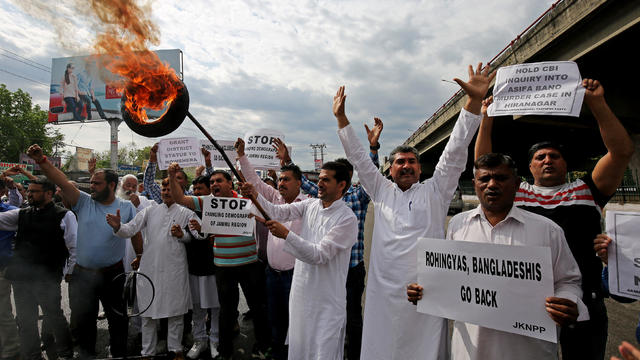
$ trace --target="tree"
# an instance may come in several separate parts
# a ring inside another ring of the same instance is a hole
[[[118,148],[118,163],[122,164],[142,166],[144,160],[148,160],[151,146],[147,146],[143,148],[137,148],[135,143],[133,142]],[[97,152],[95,156],[97,160],[96,165],[97,168],[110,168],[110,150],[106,150],[101,152]]]
[[[9,91],[4,84],[0,84],[0,160],[8,162],[18,162],[20,153],[25,151],[32,144],[39,144],[47,154],[52,154],[55,147],[63,147],[64,135],[60,133],[58,129],[54,129],[48,125],[47,121],[48,115],[46,110],[42,110],[39,105],[33,105],[31,96],[20,89],[14,92]]]

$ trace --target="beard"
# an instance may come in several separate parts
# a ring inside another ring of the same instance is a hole
[[[124,190],[121,186],[117,188],[116,195],[116,196],[124,200],[130,200],[130,195],[133,194],[140,196],[140,195],[137,191],[133,192]]]
[[[91,193],[91,198],[96,201],[100,202],[105,200],[109,198],[110,194],[110,192],[109,188],[105,186],[105,188],[101,191],[96,191]]]

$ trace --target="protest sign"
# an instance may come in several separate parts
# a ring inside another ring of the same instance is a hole
[[[488,116],[515,115],[530,115],[528,114],[571,116],[578,117],[580,112],[585,91],[581,84],[582,80],[576,63],[569,61],[561,62],[546,62],[519,64],[498,69],[493,94],[493,102],[488,109]]]
[[[255,221],[254,219],[249,217],[252,203],[250,199],[207,196],[204,198],[203,205],[202,230],[203,233],[222,235],[238,235],[245,236],[252,235]]]
[[[178,163],[181,167],[196,167],[204,164],[204,160],[202,154],[200,146],[200,142],[197,138],[191,137],[185,137],[183,138],[172,138],[162,139],[158,144],[158,149],[157,156],[159,169],[163,170],[167,169],[170,163],[174,162]]]
[[[93,149],[87,148],[77,147],[76,145],[76,169],[82,171],[88,171],[88,162],[93,156]]]
[[[516,246],[497,244],[420,238],[418,246],[418,283],[424,287],[423,299],[418,302],[419,312],[470,323],[498,330],[532,337],[557,343],[556,325],[545,310],[545,298],[554,295],[553,273],[550,248],[543,247]]]
[[[607,233],[613,240],[609,246],[608,253],[609,289],[610,293],[629,298],[640,299],[640,242],[637,240],[640,235],[640,213],[613,211],[606,211],[606,227]]]
[[[284,141],[284,135],[280,132],[274,130],[264,129],[258,129],[258,130],[247,132],[244,137],[245,145],[245,153],[249,161],[255,168],[266,169],[280,169],[280,162],[276,155],[276,151],[274,147],[274,140],[278,138]]]
[[[201,146],[210,151],[211,155],[212,168],[220,168],[229,169],[229,167],[218,150],[214,147],[210,141],[206,140],[201,140]],[[217,142],[223,149],[229,160],[233,163],[237,156],[234,146],[235,141],[225,140],[217,140]]]

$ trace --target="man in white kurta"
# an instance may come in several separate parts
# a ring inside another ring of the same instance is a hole
[[[189,226],[189,220],[200,221],[194,212],[173,202],[168,182],[164,180],[162,190],[163,203],[153,205],[142,210],[128,223],[120,224],[119,213],[115,216],[111,214],[107,215],[107,221],[113,228],[116,235],[123,238],[127,238],[145,229],[144,245],[139,270],[150,278],[155,288],[155,296],[152,300],[152,288],[148,281],[140,276],[136,285],[138,307],[141,311],[147,309],[142,315],[142,356],[155,355],[157,340],[157,324],[159,319],[168,318],[168,350],[182,354],[183,315],[191,308],[191,301],[186,253],[184,242],[190,241],[191,236],[200,237],[195,231],[190,233],[182,230]]]
[[[562,229],[552,221],[544,217],[513,206],[514,198],[520,182],[515,173],[515,164],[509,157],[498,154],[487,154],[477,159],[474,184],[480,203],[478,208],[455,215],[448,224],[447,239],[461,241],[480,242],[509,245],[549,247],[551,252],[553,270],[554,292],[546,299],[542,299],[551,317],[560,325],[566,325],[578,320],[588,320],[588,310],[582,301],[581,278],[580,270],[568,246]],[[508,359],[537,360],[544,359],[557,359],[558,344],[526,336],[492,329],[459,321],[455,321],[452,340],[452,360]],[[410,301],[414,300],[412,291],[417,290],[417,298],[421,298],[422,286],[429,292],[429,284],[411,285],[407,291]]]
[[[356,241],[358,228],[357,219],[351,210],[341,199],[344,191],[349,187],[350,179],[346,165],[334,162],[327,162],[320,173],[319,188],[319,198],[279,205],[270,204],[262,195],[258,196],[258,201],[273,219],[284,222],[302,219],[302,227],[299,235],[287,229],[281,224],[275,221],[268,221],[267,225],[274,236],[285,239],[283,250],[296,257],[289,304],[288,360],[342,360],[346,322],[346,281],[350,258],[350,249]]]
[[[479,125],[481,104],[493,75],[488,75],[488,69],[482,70],[481,63],[475,71],[469,66],[469,82],[455,79],[469,96],[451,133],[450,138],[435,168],[433,177],[419,183],[420,165],[417,151],[410,147],[399,147],[391,153],[391,173],[393,182],[384,177],[372,163],[359,141],[344,112],[344,87],[340,88],[334,100],[334,114],[338,121],[338,133],[348,159],[357,171],[359,179],[374,205],[374,225],[365,303],[361,358],[369,360],[388,360],[443,359],[446,355],[446,322],[441,318],[419,313],[404,298],[407,284],[417,280],[417,263],[416,246],[418,237],[443,238],[445,220],[449,204],[457,185],[459,177],[465,168],[469,145]]]

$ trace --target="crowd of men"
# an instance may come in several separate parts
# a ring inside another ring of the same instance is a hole
[[[378,153],[384,123],[376,117],[372,128],[365,126],[370,149],[363,148],[346,115],[345,87],[340,87],[333,100],[333,111],[346,158],[323,163],[317,184],[307,179],[292,161],[286,145],[279,138],[273,143],[282,166],[275,182],[261,179],[246,155],[242,138],[234,144],[243,178],[235,184],[229,172],[211,168],[211,154],[203,149],[205,164],[192,182],[178,164],[171,164],[161,184],[155,183],[158,146],[153,146],[143,180],[144,197],[135,176],[126,176],[120,181],[113,170],[91,168],[90,194],[81,191],[50,163],[38,145],[32,145],[26,152],[40,167],[43,177],[32,176],[26,194],[21,194],[9,176],[23,170],[13,169],[0,179],[0,196],[6,193],[12,205],[0,203],[0,358],[42,359],[37,308],[43,312],[42,340],[54,338],[51,352],[62,358],[92,358],[96,356],[96,322],[100,301],[108,321],[111,357],[122,357],[136,352],[146,358],[158,355],[161,340],[175,357],[233,359],[235,337],[238,333],[239,286],[243,290],[255,334],[252,358],[271,359],[488,359],[556,359],[560,348],[563,359],[603,359],[607,336],[606,293],[602,286],[602,261],[610,239],[601,234],[601,212],[619,185],[634,149],[629,135],[606,103],[601,83],[585,78],[585,103],[596,119],[607,152],[589,174],[569,184],[563,146],[548,141],[531,146],[528,165],[535,183],[522,182],[511,156],[491,152],[492,119],[486,114],[492,98],[485,98],[495,74],[480,64],[469,68],[469,80],[455,79],[468,96],[431,178],[422,181],[418,150],[408,146],[398,146],[390,153],[390,180],[378,171]],[[429,284],[417,284],[417,239],[421,237],[550,248],[553,262],[554,293],[545,298],[545,309],[560,329],[560,345],[456,320],[450,336],[447,319],[417,312],[415,305],[429,289]],[[252,236],[202,233],[203,208],[212,197],[252,198],[266,213],[255,215],[256,227]],[[452,217],[445,234],[446,211],[467,161],[467,150],[479,128],[475,151],[473,183],[480,206]],[[373,204],[374,225],[363,318],[362,297],[365,287],[364,224],[369,204]],[[68,281],[71,313],[69,325],[60,306],[61,279]],[[135,281],[136,302],[127,302],[124,295],[133,290],[128,277],[121,274],[135,269],[146,276]],[[140,333],[140,349],[126,349],[129,329]],[[640,358],[636,349],[625,343],[620,349],[626,359]],[[17,328],[11,313],[10,290],[15,297]],[[185,349],[185,334],[193,340],[193,345]],[[350,183],[355,170],[361,184]],[[128,322],[127,313],[140,313]]]

